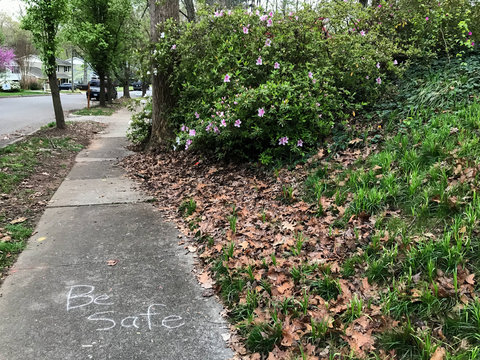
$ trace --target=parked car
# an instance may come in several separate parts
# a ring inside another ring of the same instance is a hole
[[[142,89],[142,85],[143,85],[142,81],[137,81],[132,83],[133,89],[135,91],[141,91]]]
[[[99,100],[100,96],[100,80],[96,79],[89,82],[90,88],[89,92],[88,89],[86,93],[87,98],[88,98],[90,93],[90,99],[92,100],[94,99]],[[114,86],[113,89],[113,94],[112,99],[116,99],[118,95],[116,90]],[[105,98],[108,99],[108,90],[109,89],[105,88]]]
[[[63,83],[59,85],[59,90],[72,90],[72,84],[70,83]],[[76,89],[76,85],[74,85],[74,89]]]
[[[88,88],[88,84],[87,84],[77,83],[79,84],[75,84],[76,89],[83,90],[87,90]]]

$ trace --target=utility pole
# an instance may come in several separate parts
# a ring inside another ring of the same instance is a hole
[[[72,50],[71,65],[71,69],[72,77],[71,86],[72,94],[74,91],[74,50],[72,46]]]

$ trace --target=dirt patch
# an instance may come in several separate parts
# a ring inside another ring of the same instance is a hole
[[[35,151],[36,164],[29,174],[10,191],[6,193],[0,194],[0,238],[11,237],[6,228],[10,224],[20,223],[26,228],[34,229],[45,207],[72,167],[79,151],[90,143],[95,134],[104,129],[107,125],[94,122],[76,122],[67,125],[66,129],[62,130],[54,128],[43,129],[27,137],[16,145],[40,138],[47,147],[44,146]],[[12,264],[18,252],[10,253],[4,251],[0,256],[5,262],[0,264],[0,283],[5,276],[8,266]],[[11,168],[5,167],[2,171],[8,173]],[[19,240],[12,238],[12,242]],[[20,219],[25,221],[16,222]]]

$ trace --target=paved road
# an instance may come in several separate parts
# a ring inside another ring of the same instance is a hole
[[[51,96],[35,96],[33,97],[19,97],[9,98],[11,97],[0,98],[0,147],[4,146],[16,139],[37,129],[55,120]],[[62,107],[65,112],[80,109],[86,107],[86,98],[84,93],[80,94],[61,94]],[[132,97],[141,96],[141,91],[135,91],[130,93]],[[119,92],[118,96],[120,97],[124,94]]]

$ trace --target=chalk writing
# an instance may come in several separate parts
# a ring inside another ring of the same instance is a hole
[[[168,329],[173,329],[181,327],[185,324],[181,316],[177,315],[169,315],[166,311],[166,305],[159,303],[150,304],[147,308],[145,312],[128,316],[118,319],[114,310],[100,311],[95,311],[100,307],[109,307],[114,306],[110,296],[106,294],[94,294],[95,287],[90,285],[72,285],[67,293],[66,310],[69,311],[86,307],[92,308],[95,312],[86,318],[89,321],[96,322],[98,327],[96,331],[107,331],[115,328],[119,324],[120,328],[130,328],[139,329],[146,326],[150,331],[155,327],[162,327]]]

